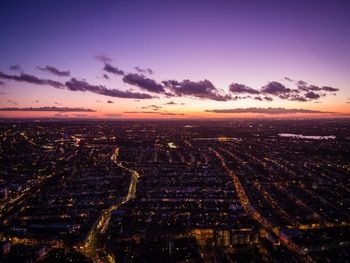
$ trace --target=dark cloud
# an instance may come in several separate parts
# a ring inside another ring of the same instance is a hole
[[[255,94],[259,94],[260,92],[252,88],[245,85],[236,83],[233,83],[229,86],[229,90],[233,93],[244,93]]]
[[[322,89],[324,91],[331,92],[335,92],[340,91],[338,90],[340,89],[327,86],[323,86]]]
[[[107,103],[110,104],[115,103],[113,101],[109,100],[108,99]]]
[[[327,86],[320,87],[312,84],[308,84],[306,81],[300,80],[296,82],[296,86],[299,88],[295,90],[291,90],[291,94],[285,93],[278,96],[282,99],[287,99],[293,101],[298,101],[303,102],[313,100],[317,100],[321,98],[321,96],[326,96],[326,94],[322,94],[319,92],[335,92],[339,91],[339,89]],[[300,92],[305,92],[305,94],[303,95],[297,95],[294,93],[302,93]]]
[[[299,84],[297,85],[299,90],[306,91],[306,92],[313,91],[320,91],[323,89],[315,85],[309,85]]]
[[[318,113],[335,113],[333,112],[325,112],[316,110],[300,109],[296,109],[276,108],[270,108],[272,107],[266,108],[257,108],[253,107],[251,108],[242,108],[226,109],[222,109],[206,110],[206,112],[223,113],[250,113],[265,114],[269,114],[273,115],[278,114],[286,114],[305,113],[313,114]]]
[[[314,85],[309,85],[307,91],[320,91],[323,89],[319,87]]]
[[[306,81],[300,80],[297,82],[298,87],[299,85],[302,86],[307,86],[308,84]]]
[[[111,63],[112,61],[112,59],[105,55],[101,54],[99,55],[98,55],[94,58],[97,60],[104,63]]]
[[[249,95],[247,96],[239,96],[235,95],[237,96],[231,97],[231,100],[235,101],[245,99],[250,99],[253,98]],[[254,96],[253,99],[255,99]],[[260,96],[255,96],[258,97]],[[259,100],[258,98],[257,100]]]
[[[180,82],[173,80],[163,81],[163,84],[169,89],[177,96],[191,96],[203,99],[209,99],[219,101],[227,101],[233,98],[229,95],[221,95],[219,92],[209,80],[205,80],[196,82],[187,79]]]
[[[277,95],[289,93],[291,92],[291,89],[287,88],[282,84],[276,81],[271,81],[273,82],[270,82],[266,85],[262,87],[261,92],[265,94]]]
[[[15,107],[9,108],[0,108],[0,111],[44,111],[49,112],[47,111],[60,112],[96,112],[95,110],[82,108],[77,108],[63,107],[59,107],[51,106],[53,107],[46,106],[48,107],[37,107],[19,108]]]
[[[182,113],[174,113],[168,112],[164,112],[160,114],[162,115],[166,115],[173,116],[177,115],[178,116],[182,116],[186,114]]]
[[[141,109],[151,109],[155,111],[157,111],[161,109],[163,107],[155,105],[154,105],[151,105],[147,106],[141,107]]]
[[[123,79],[124,82],[138,87],[141,89],[147,90],[147,91],[155,93],[163,93],[165,92],[164,87],[160,84],[156,83],[156,81],[152,79],[148,78],[141,74],[133,74],[131,73],[124,76]]]
[[[308,84],[307,82],[302,80],[296,81],[288,77],[284,77],[284,79],[295,84],[297,87],[297,89],[292,89],[287,87],[281,83],[276,81],[271,81],[266,85],[262,87],[260,91],[256,90],[245,85],[236,83],[232,83],[229,88],[232,93],[248,93],[258,95],[260,94],[271,95],[263,97],[259,96],[255,96],[253,99],[261,101],[263,100],[267,101],[271,101],[274,99],[270,96],[281,98],[280,99],[284,100],[295,101],[303,102],[313,100],[317,100],[326,95],[320,93],[321,91],[328,92],[335,92],[339,91],[339,89],[327,86],[319,87],[315,85]],[[241,97],[243,96],[234,96],[231,100],[237,100],[249,98],[249,96]],[[300,94],[305,91],[305,94]]]
[[[104,71],[114,74],[122,76],[125,75],[124,71],[119,69],[118,68],[111,65],[107,63],[106,63],[103,69]]]
[[[48,85],[57,88],[64,88],[64,85],[61,83],[57,81],[45,79],[42,79],[32,75],[22,73],[19,75],[9,75],[4,73],[0,71],[0,79],[4,79],[13,80],[21,82],[26,82],[31,84],[44,85]]]
[[[0,84],[1,86],[5,85],[5,83],[1,81],[0,80]]]
[[[178,115],[184,115],[184,113],[179,113],[165,112],[149,111],[127,111],[123,113],[130,114],[140,114],[138,113],[145,114],[152,114],[167,115],[173,115],[171,116]]]
[[[276,81],[272,81],[258,90],[250,87],[243,84],[235,83],[230,84],[229,89],[231,93],[227,95],[218,89],[207,79],[197,82],[186,79],[180,82],[176,80],[168,80],[158,83],[153,79],[146,76],[142,73],[152,74],[151,70],[138,67],[134,67],[141,74],[126,73],[108,63],[112,60],[104,56],[99,56],[95,58],[105,63],[104,68],[106,72],[123,76],[123,81],[140,89],[155,93],[161,94],[167,98],[184,96],[219,101],[225,101],[247,99],[249,98],[261,101],[272,101],[275,96],[283,100],[297,101],[301,102],[320,99],[322,96],[326,96],[327,92],[333,92],[334,96],[339,89],[327,86],[321,87],[309,84],[303,80],[295,81],[285,76],[285,80],[293,82],[299,89],[291,89]],[[149,94],[130,91],[124,91],[117,89],[108,89],[102,85],[92,85],[83,80],[79,80],[72,78],[64,84],[54,80],[44,79],[31,75],[23,73],[16,75],[7,74],[0,71],[0,79],[17,81],[40,85],[48,85],[56,88],[65,89],[73,91],[87,91],[106,96],[122,98],[145,99],[157,98]],[[45,66],[47,67],[38,69],[49,72],[57,76],[70,76],[70,71],[63,71],[51,66]],[[104,79],[109,79],[108,74],[103,74]],[[175,105],[175,103],[169,103],[168,105]],[[0,85],[5,83],[0,82]]]
[[[22,70],[21,66],[17,64],[18,65],[13,65],[9,67],[10,70],[15,71],[22,71]]]
[[[69,70],[65,71],[64,70],[60,70],[52,66],[47,65],[46,67],[37,67],[39,70],[44,71],[59,77],[66,77],[70,76],[70,72]]]
[[[313,91],[321,91],[332,92],[336,92],[340,90],[338,88],[334,88],[329,86],[325,86],[321,87],[314,85],[310,84],[310,85],[306,82],[302,80],[300,80],[297,82],[297,86],[300,90],[308,92]]]
[[[286,95],[280,95],[279,97],[282,99],[284,99],[292,101],[305,102],[309,100],[306,97],[298,95],[299,94],[291,94],[293,95],[288,94]]]
[[[178,104],[172,101],[169,102],[165,103],[165,105],[176,105]]]
[[[311,100],[316,100],[320,98],[320,95],[316,93],[311,91],[311,92],[306,93],[305,96],[307,98]]]
[[[65,84],[68,90],[75,91],[87,91],[102,95],[113,97],[124,98],[144,99],[148,99],[153,98],[151,95],[142,93],[138,93],[129,91],[124,91],[116,89],[108,89],[105,87],[101,85],[91,85],[85,81],[72,78],[71,80],[66,82]]]
[[[147,74],[153,74],[153,70],[152,70],[148,68],[144,68],[138,67],[136,65],[135,69],[140,73]]]

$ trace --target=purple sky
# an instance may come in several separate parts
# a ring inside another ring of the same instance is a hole
[[[13,1],[0,2],[0,22],[1,28],[0,51],[0,108],[58,107],[90,108],[100,116],[110,115],[129,117],[146,115],[150,117],[176,113],[180,116],[200,116],[215,115],[215,110],[222,109],[278,107],[332,112],[349,113],[350,84],[350,1],[180,1]],[[20,74],[28,74],[44,80],[53,80],[63,84],[61,88],[54,87],[49,83],[32,83]],[[25,111],[15,112],[3,110],[0,115],[4,117],[31,113]],[[131,93],[148,94],[152,99],[127,98]],[[100,55],[104,55],[113,60],[102,63],[94,58]],[[248,92],[232,84],[241,84],[257,92]],[[110,96],[110,89],[118,89],[117,95]],[[106,70],[106,63],[119,71]],[[275,83],[281,84],[286,90],[281,91]],[[82,87],[82,80],[90,87]],[[156,110],[159,114],[145,113]],[[152,104],[161,107],[155,110]],[[168,81],[175,80],[177,85]],[[142,69],[151,69],[152,73]]]

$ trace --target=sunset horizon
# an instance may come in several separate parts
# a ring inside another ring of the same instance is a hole
[[[345,118],[350,117],[350,78],[346,69],[350,68],[350,36],[347,26],[350,21],[346,1],[339,3],[324,1],[316,3],[311,2],[287,1],[283,7],[272,2],[262,4],[258,1],[247,3],[240,1],[222,1],[217,3],[210,1],[179,1],[167,4],[157,1],[148,4],[141,1],[119,2],[86,1],[84,5],[77,3],[66,3],[28,2],[17,5],[15,1],[4,1],[0,13],[0,22],[4,25],[0,47],[0,118],[76,118],[127,119],[256,118]],[[43,17],[36,17],[39,12]]]

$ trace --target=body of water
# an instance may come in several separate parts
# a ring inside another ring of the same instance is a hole
[[[332,135],[328,136],[307,136],[300,134],[281,133],[279,134],[277,134],[281,137],[297,138],[304,139],[312,139],[317,140],[332,139],[336,139],[336,136]]]

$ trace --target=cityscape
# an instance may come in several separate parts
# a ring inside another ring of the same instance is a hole
[[[346,0],[167,0],[0,0],[0,263],[350,263],[350,1]]]
[[[2,121],[1,128],[1,233],[2,259],[6,262],[21,262],[27,260],[46,262],[345,262],[349,258],[350,204],[349,176],[350,172],[350,124],[349,120],[285,121],[123,121],[36,121]]]

